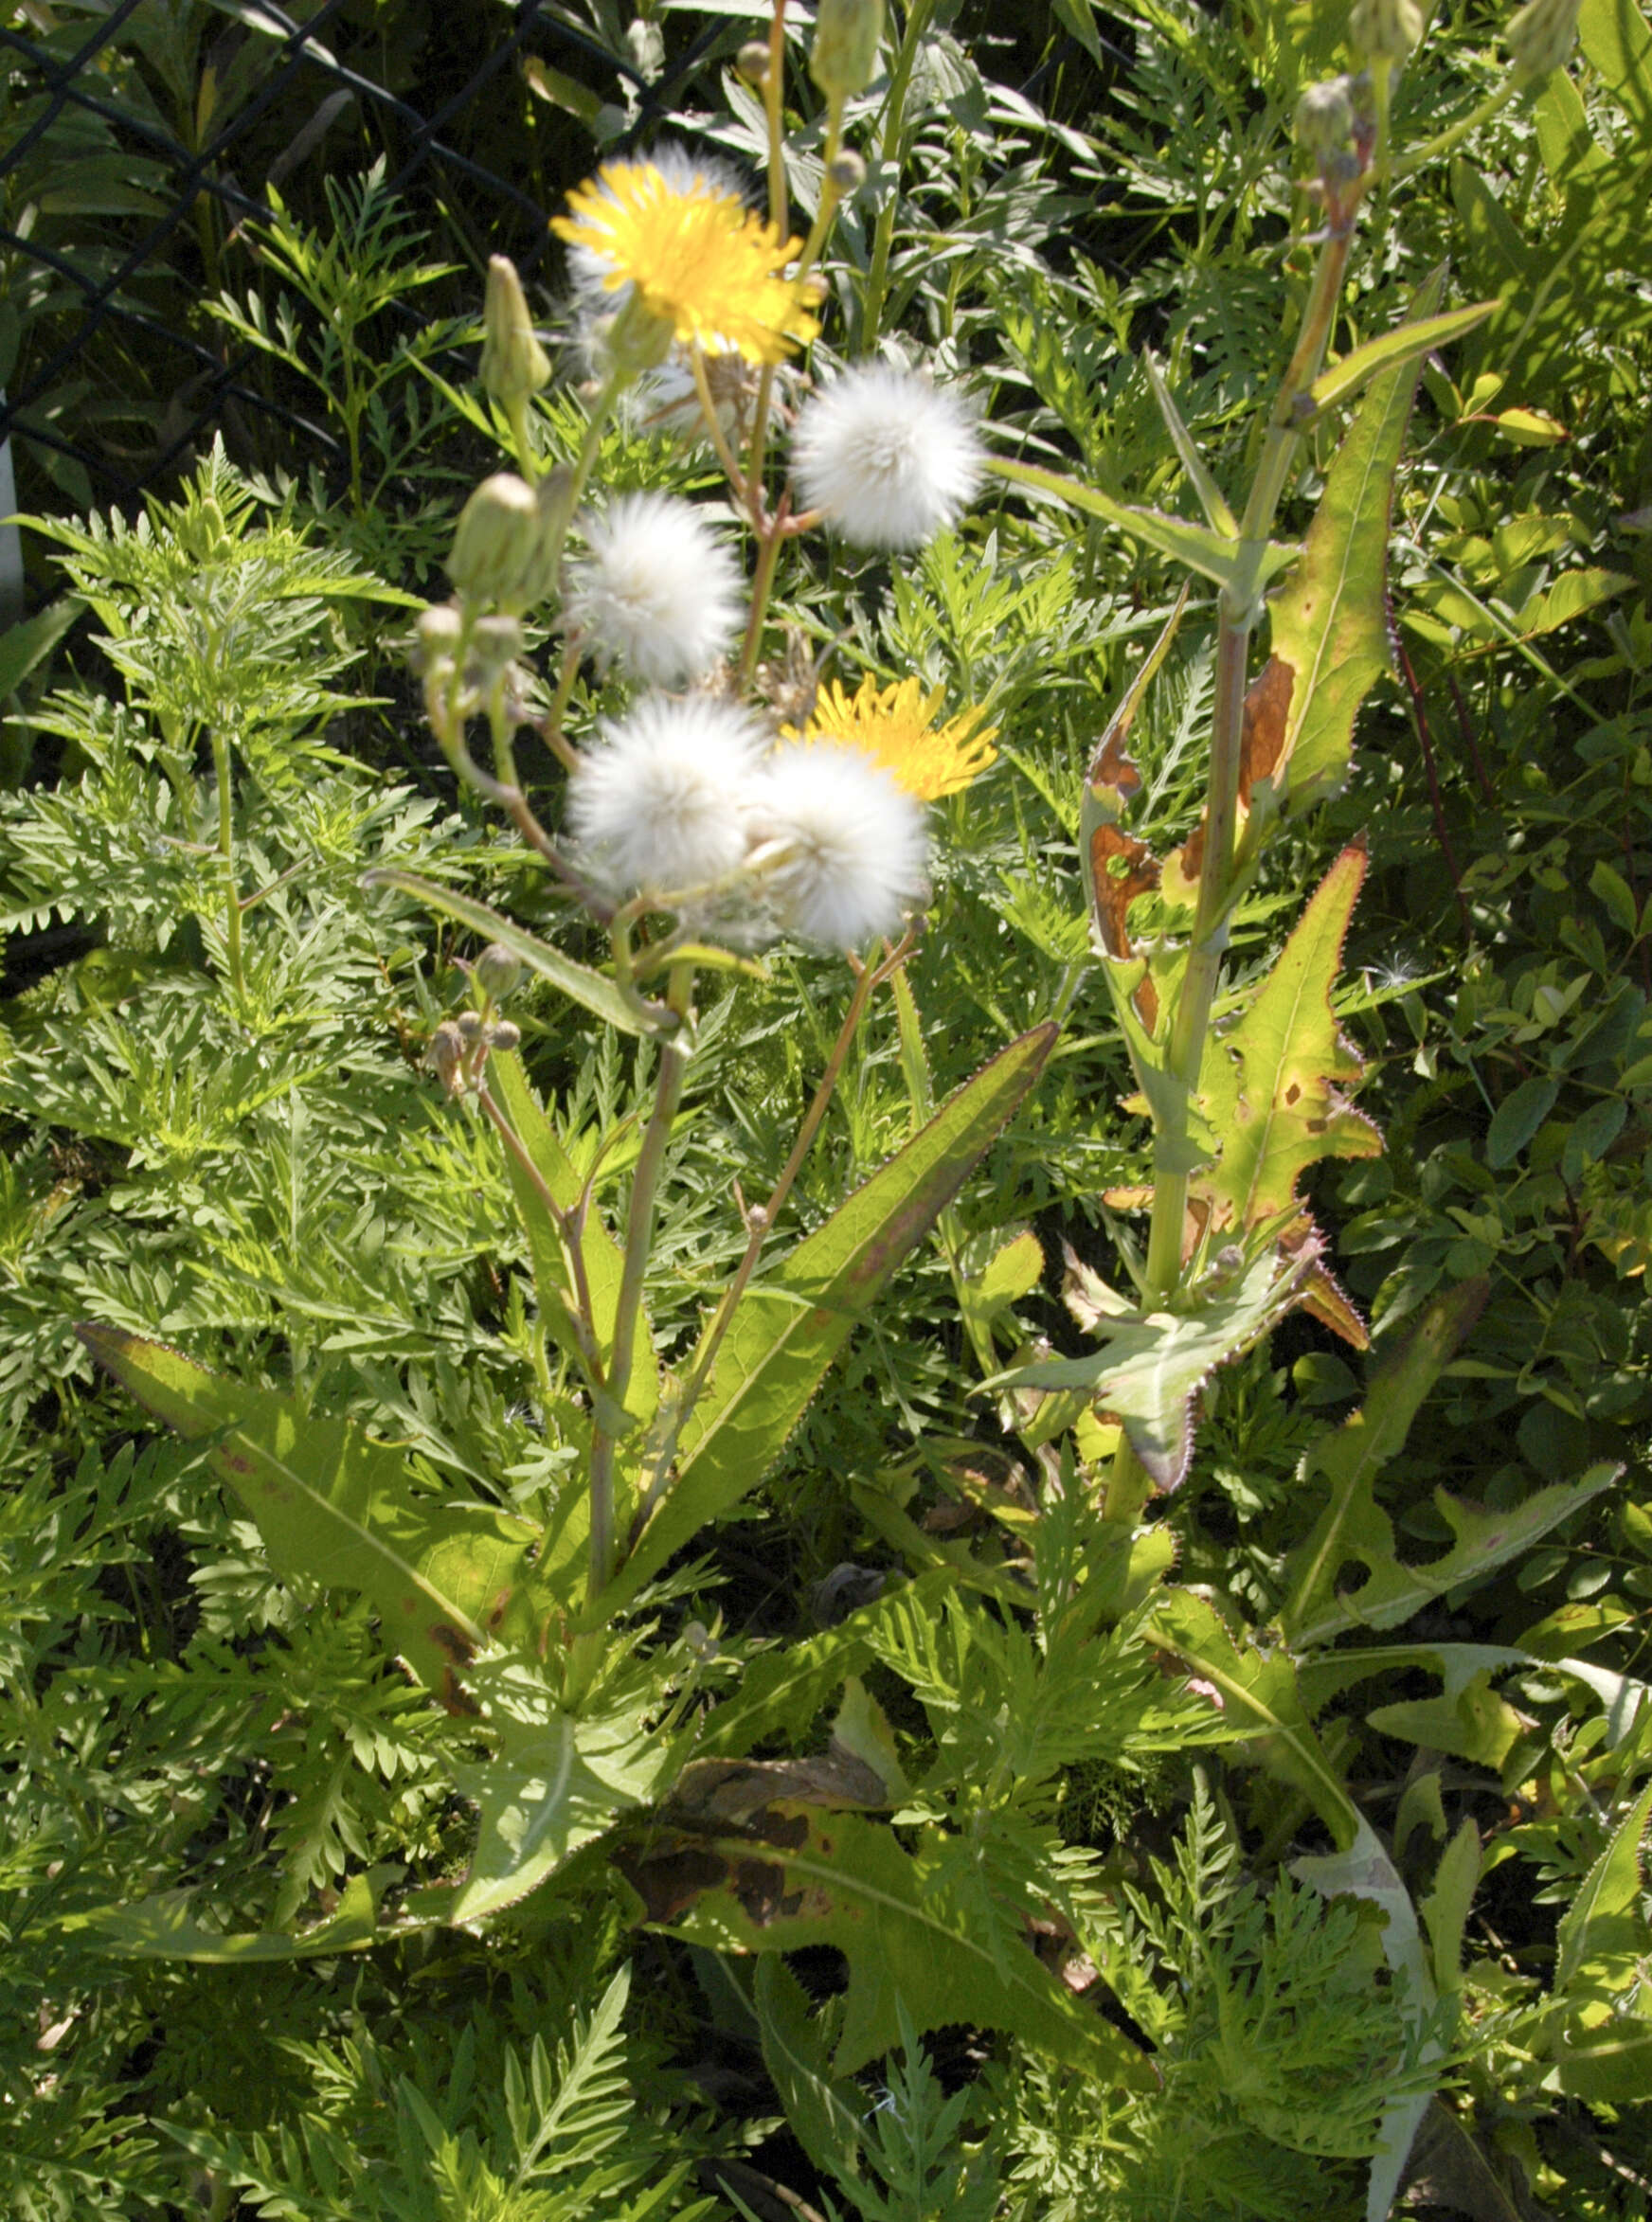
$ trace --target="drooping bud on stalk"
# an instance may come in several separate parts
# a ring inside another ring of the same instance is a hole
[[[753,39],[740,48],[736,61],[736,71],[742,79],[752,85],[761,87],[767,80],[770,64],[770,49],[766,41]]]
[[[1348,149],[1354,136],[1355,117],[1348,79],[1344,77],[1308,86],[1300,98],[1295,114],[1295,135],[1302,148],[1317,161]]]
[[[462,1070],[465,1051],[464,1040],[458,1026],[451,1021],[443,1021],[434,1031],[428,1048],[428,1062],[449,1096],[458,1096],[463,1087]]]
[[[502,1052],[513,1050],[520,1046],[521,1032],[519,1027],[510,1020],[501,1020],[494,1023],[488,1030],[489,1048]]]
[[[428,672],[453,660],[458,651],[463,630],[461,615],[451,602],[425,608],[417,621],[415,660],[419,671]]]
[[[868,173],[866,164],[860,155],[852,150],[842,150],[826,168],[827,178],[841,198],[850,199],[865,185]]]
[[[1521,83],[1531,82],[1564,65],[1575,44],[1581,0],[1527,0],[1509,22],[1504,35],[1515,62],[1517,80]]]
[[[524,636],[520,621],[513,616],[496,615],[479,618],[472,628],[470,642],[479,682],[485,687],[520,655],[524,647]]]
[[[813,80],[829,100],[841,100],[863,91],[875,75],[885,19],[884,0],[819,0],[809,66]]]
[[[473,977],[477,988],[485,997],[494,1002],[502,1001],[514,990],[522,977],[523,966],[511,950],[498,942],[487,946],[475,960]]]
[[[1425,21],[1419,0],[1354,0],[1349,18],[1349,40],[1354,51],[1364,61],[1395,64],[1403,63],[1422,39]]]
[[[540,511],[532,488],[513,474],[500,473],[490,475],[476,488],[459,514],[447,570],[461,597],[472,601],[525,600],[531,584],[540,531]]]
[[[480,382],[491,398],[507,407],[519,403],[549,383],[552,367],[533,330],[531,317],[515,265],[505,256],[493,256],[489,262],[484,311],[484,336],[479,367]]]

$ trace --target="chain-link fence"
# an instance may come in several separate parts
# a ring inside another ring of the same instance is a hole
[[[490,248],[510,252],[528,274],[547,254],[547,208],[567,182],[557,154],[578,170],[591,145],[572,116],[616,92],[624,140],[649,131],[731,35],[728,17],[715,18],[669,71],[638,67],[601,6],[588,31],[552,0],[460,0],[439,14],[423,0],[390,9],[374,0],[315,0],[300,21],[266,0],[26,0],[0,18],[0,515],[15,506],[9,443],[20,447],[27,497],[58,496],[69,508],[123,503],[175,473],[227,419],[278,424],[325,459],[338,442],[254,372],[256,355],[200,314],[200,298],[225,283],[242,225],[270,214],[270,189],[301,190],[334,164],[352,172],[384,159],[390,189],[479,258]],[[530,75],[573,115],[533,99]]]

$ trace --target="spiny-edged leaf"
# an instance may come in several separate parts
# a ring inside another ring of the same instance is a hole
[[[386,1932],[379,1926],[378,1901],[385,1878],[400,1870],[379,1869],[352,1878],[344,1888],[334,1911],[320,1923],[298,1932],[263,1931],[226,1933],[200,1924],[189,1911],[196,1892],[183,1889],[159,1893],[125,1906],[99,1910],[85,1920],[85,1926],[102,1947],[122,1958],[180,1959],[217,1964],[270,1962],[332,1956],[362,1949],[385,1940]]]
[[[741,1299],[719,1349],[706,1389],[680,1428],[678,1476],[639,1536],[619,1579],[597,1605],[606,1619],[682,1546],[755,1487],[788,1439],[847,1337],[905,1258],[925,1236],[1036,1080],[1056,1039],[1057,1028],[1048,1022],[1017,1039],[962,1085],[904,1148]]]
[[[957,1844],[934,1833],[908,1855],[887,1827],[849,1812],[823,1812],[787,1803],[770,1807],[743,1831],[670,1831],[668,1811],[657,1832],[616,1861],[642,1901],[644,1920],[701,1944],[733,1951],[787,1951],[829,1944],[844,1952],[850,1969],[843,2027],[832,2066],[834,2075],[846,2076],[900,2042],[898,2005],[904,2004],[920,2033],[955,2022],[1009,2031],[1035,2049],[1108,2083],[1145,2088],[1154,2080],[1144,2058],[1111,2026],[1073,1998],[1045,1969],[1004,1911],[983,1897],[973,1862],[960,1864]]]
[[[1298,1686],[1295,1663],[1284,1647],[1270,1650],[1235,1638],[1212,1604],[1185,1589],[1171,1587],[1156,1600],[1142,1628],[1148,1640],[1173,1654],[1223,1715],[1228,1732],[1236,1740],[1253,1741],[1265,1765],[1305,1795],[1339,1846],[1346,1850],[1357,1842],[1362,1819],[1319,1744]]]
[[[1304,1857],[1293,1863],[1292,1874],[1328,1898],[1350,1893],[1375,1905],[1384,1913],[1383,1950],[1390,1968],[1406,1977],[1405,2010],[1413,2029],[1428,2020],[1437,1999],[1413,1903],[1380,1841],[1363,1816],[1356,1816],[1355,1839],[1334,1857]],[[1394,2098],[1385,2109],[1368,2179],[1365,2222],[1389,2222],[1415,2136],[1433,2095],[1425,2089]],[[1439,2057],[1440,2046],[1430,2039],[1421,2050],[1425,2062]]]
[[[1004,1373],[987,1387],[1089,1389],[1095,1404],[1119,1420],[1145,1471],[1162,1487],[1174,1488],[1185,1474],[1193,1440],[1192,1401],[1212,1371],[1259,1341],[1292,1307],[1314,1255],[1309,1250],[1282,1266],[1270,1248],[1255,1260],[1236,1281],[1213,1285],[1195,1308],[1185,1312],[1130,1313],[1098,1319],[1094,1331],[1105,1348],[1083,1358],[1043,1360]]]
[[[516,1903],[541,1885],[579,1849],[603,1834],[620,1811],[637,1805],[655,1787],[647,1747],[638,1750],[628,1777],[622,1752],[619,1764],[602,1722],[575,1721],[562,1711],[533,1662],[509,1656],[484,1658],[473,1671],[474,1691],[482,1715],[494,1734],[494,1748],[484,1763],[457,1765],[451,1769],[458,1788],[477,1804],[477,1839],[469,1870],[452,1905],[453,1924],[476,1923]]]
[[[1544,1534],[1611,1486],[1623,1469],[1600,1463],[1573,1483],[1553,1483],[1509,1508],[1485,1509],[1436,1489],[1433,1502],[1454,1535],[1450,1550],[1423,1566],[1406,1566],[1398,1560],[1392,1522],[1374,1500],[1368,1473],[1350,1489],[1335,1537],[1327,1534],[1322,1548],[1311,1537],[1307,1546],[1317,1598],[1298,1613],[1293,1598],[1290,1625],[1294,1641],[1302,1648],[1320,1645],[1352,1627],[1392,1628],[1452,1588],[1480,1577],[1527,1551]],[[1330,1595],[1326,1586],[1348,1561],[1358,1561],[1369,1572],[1357,1588]]]
[[[862,2171],[859,2126],[865,2105],[859,2090],[833,2076],[821,2027],[820,2012],[778,1954],[763,1954],[758,1963],[753,1990],[764,2062],[790,2125],[813,2164],[851,2193]]]
[[[622,1032],[638,1035],[648,1030],[644,1016],[609,977],[582,965],[493,909],[445,886],[397,868],[379,867],[364,874],[364,886],[392,887],[459,922],[487,941],[502,944],[526,967],[553,983],[559,991]]]
[[[1388,669],[1385,586],[1392,487],[1422,359],[1420,354],[1375,377],[1345,435],[1331,468],[1299,564],[1270,606],[1271,657],[1290,670],[1293,684],[1284,740],[1272,774],[1274,789],[1297,809],[1320,800],[1346,778],[1356,713],[1374,682]],[[1420,290],[1411,307],[1424,318],[1432,312],[1444,280],[1436,273]]]
[[[1375,1473],[1400,1451],[1418,1409],[1482,1308],[1489,1283],[1481,1280],[1463,1282],[1432,1302],[1410,1335],[1394,1352],[1386,1354],[1373,1375],[1363,1406],[1340,1426],[1319,1436],[1304,1454],[1297,1478],[1306,1485],[1322,1478],[1330,1493],[1326,1507],[1312,1532],[1286,1563],[1290,1595],[1281,1618],[1286,1635],[1299,1648],[1326,1640],[1320,1624],[1329,1617],[1331,1633],[1350,1623],[1335,1593],[1335,1579],[1359,1536],[1374,1555],[1364,1561],[1372,1568],[1393,1550],[1392,1531],[1375,1506],[1373,1488]]]
[[[1367,867],[1363,846],[1343,850],[1302,913],[1279,957],[1236,1025],[1207,1037],[1196,1100],[1199,1112],[1220,1147],[1216,1162],[1194,1177],[1193,1194],[1210,1201],[1212,1229],[1248,1229],[1289,1211],[1296,1203],[1298,1183],[1308,1167],[1326,1156],[1363,1157],[1380,1153],[1381,1139],[1373,1122],[1345,1103],[1336,1084],[1357,1082],[1364,1068],[1342,1036],[1330,1001],[1348,924]]]
[[[453,1707],[471,1708],[460,1688],[464,1669],[481,1644],[494,1637],[531,1644],[539,1633],[530,1555],[537,1530],[494,1507],[446,1505],[416,1491],[405,1456],[392,1445],[372,1441],[350,1421],[308,1413],[293,1399],[219,1377],[166,1347],[122,1330],[82,1323],[79,1338],[140,1404],[188,1440],[216,1436],[207,1463],[250,1510],[278,1575],[304,1577],[363,1594],[378,1612],[386,1647],[401,1656],[422,1682]]]
[[[737,1693],[711,1711],[696,1742],[695,1752],[719,1756],[741,1756],[766,1736],[783,1731],[795,1738],[801,1736],[847,1676],[866,1672],[876,1656],[876,1639],[914,1604],[924,1613],[937,1608],[955,1584],[950,1572],[936,1568],[908,1585],[892,1586],[878,1599],[850,1614],[835,1627],[757,1657],[747,1667]]]
[[[517,1052],[494,1053],[489,1063],[490,1086],[536,1173],[560,1210],[574,1210],[584,1186],[534,1095]],[[547,1308],[548,1325],[559,1335],[566,1331],[566,1314],[573,1298],[562,1245],[533,1181],[510,1146],[502,1146],[505,1165],[528,1239],[543,1309],[548,1290],[563,1300]],[[623,1266],[622,1252],[592,1205],[584,1212],[580,1251],[589,1296],[599,1356],[605,1365],[611,1353]],[[641,1423],[651,1419],[659,1403],[659,1380],[646,1311],[637,1337],[637,1354],[623,1407]]]
[[[1417,1746],[1422,1749],[1448,1754],[1487,1769],[1499,1770],[1528,1723],[1492,1688],[1489,1672],[1475,1675],[1458,1692],[1435,1697],[1406,1700],[1373,1709],[1366,1716],[1369,1724],[1382,1735]]]
[[[1298,1661],[1298,1683],[1309,1713],[1316,1717],[1326,1705],[1361,1681],[1419,1669],[1440,1675],[1446,1699],[1453,1703],[1481,1679],[1517,1669],[1550,1678],[1557,1673],[1583,1683],[1600,1701],[1606,1720],[1607,1747],[1614,1747],[1633,1729],[1642,1708],[1652,1701],[1652,1691],[1609,1668],[1578,1658],[1546,1658],[1519,1647],[1476,1642],[1426,1640],[1324,1652]]]
[[[988,467],[1014,484],[1054,498],[1112,524],[1162,555],[1226,586],[1235,579],[1242,564],[1255,559],[1261,584],[1291,563],[1295,551],[1281,545],[1248,543],[1162,511],[1121,503],[1098,489],[1042,467],[994,457]]]
[[[1600,1957],[1634,1956],[1647,1949],[1647,1925],[1641,1911],[1641,1849],[1652,1814],[1652,1786],[1650,1783],[1633,1801],[1571,1902],[1556,1930],[1555,1997],[1563,1997],[1577,1977]]]

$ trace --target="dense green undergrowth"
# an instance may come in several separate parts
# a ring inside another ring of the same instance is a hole
[[[1652,266],[1641,219],[1652,142],[1652,33],[1628,0],[1587,0],[1571,74],[1556,70],[1366,213],[1337,354],[1393,327],[1431,271],[1498,307],[1426,362],[1399,473],[1389,566],[1393,671],[1366,704],[1341,791],[1281,833],[1233,936],[1226,1012],[1273,965],[1306,893],[1364,845],[1336,999],[1383,1149],[1319,1166],[1309,1194],[1371,1354],[1296,1313],[1203,1387],[1193,1464],[1122,1542],[1100,1517],[1105,1451],[1093,1417],[1040,1444],[1011,1368],[1068,1356],[1139,1255],[1146,1121],[1090,941],[1081,845],[1086,766],[1177,599],[1174,571],[1099,521],[996,487],[956,529],[892,563],[800,542],[778,578],[776,616],[831,669],[978,705],[998,730],[990,772],[936,807],[935,889],[921,940],[872,999],[789,1207],[788,1235],[827,1229],[987,1058],[1062,1020],[1038,1077],[857,1327],[760,1487],[626,1599],[595,1732],[562,1744],[554,1862],[531,1837],[548,1762],[503,1643],[437,1703],[391,1654],[371,1586],[329,1584],[225,1485],[221,1425],[159,1430],[76,1335],[92,1321],[293,1402],[294,1441],[354,1421],[398,1449],[407,1518],[540,1538],[553,1559],[582,1484],[589,1426],[494,1135],[435,1083],[435,1030],[471,997],[478,937],[368,873],[387,869],[468,895],[595,966],[604,937],[559,905],[532,851],[453,780],[404,672],[462,496],[500,430],[452,359],[374,314],[466,251],[391,204],[366,163],[306,218],[274,211],[250,298],[243,285],[206,305],[262,343],[272,392],[323,411],[339,458],[200,457],[142,515],[36,523],[44,615],[1,643],[0,1683],[10,1825],[5,1838],[0,2210],[79,2218],[1643,2216],[1652,2195],[1650,1928],[1640,1848],[1652,1801]],[[903,103],[879,77],[853,120],[874,175],[839,219],[816,372],[879,338],[965,381],[1000,446],[1116,502],[1191,513],[1148,348],[1218,480],[1241,478],[1308,260],[1293,249],[1289,119],[1302,86],[1342,65],[1341,26],[1302,9],[906,19]],[[648,1291],[653,1339],[679,1370],[833,1050],[851,980],[841,960],[784,941],[753,969],[704,975],[684,1107],[673,1124]],[[622,1213],[657,1068],[548,981],[512,992],[511,1097],[612,1222]],[[1158,851],[1186,840],[1202,796],[1216,620],[1187,612],[1173,660],[1142,698],[1132,833]],[[1497,27],[1480,9],[1432,27],[1394,109],[1410,141],[1450,129],[1499,78]],[[603,435],[597,474],[611,488],[718,497],[715,466],[632,418]],[[720,104],[678,122],[749,165],[762,157],[762,103],[731,70]],[[1300,535],[1346,420],[1317,422],[1278,530]],[[771,1904],[774,1810],[820,1902]],[[577,392],[553,385],[535,418],[546,455],[578,449]],[[567,706],[578,738],[625,683],[587,672]],[[521,744],[527,789],[553,810],[563,773]],[[807,78],[794,190],[817,192]],[[649,14],[667,49],[705,27],[691,10]]]

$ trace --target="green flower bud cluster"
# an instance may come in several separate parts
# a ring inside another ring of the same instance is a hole
[[[829,100],[840,101],[863,91],[875,76],[885,20],[885,0],[818,0],[814,39],[809,59],[810,75]]]
[[[1349,15],[1349,41],[1356,54],[1368,62],[1402,63],[1421,41],[1426,21],[1419,0],[1355,0]]]
[[[1505,37],[1514,60],[1517,78],[1521,84],[1533,81],[1562,66],[1572,51],[1576,39],[1581,0],[1527,0],[1506,26]]]

